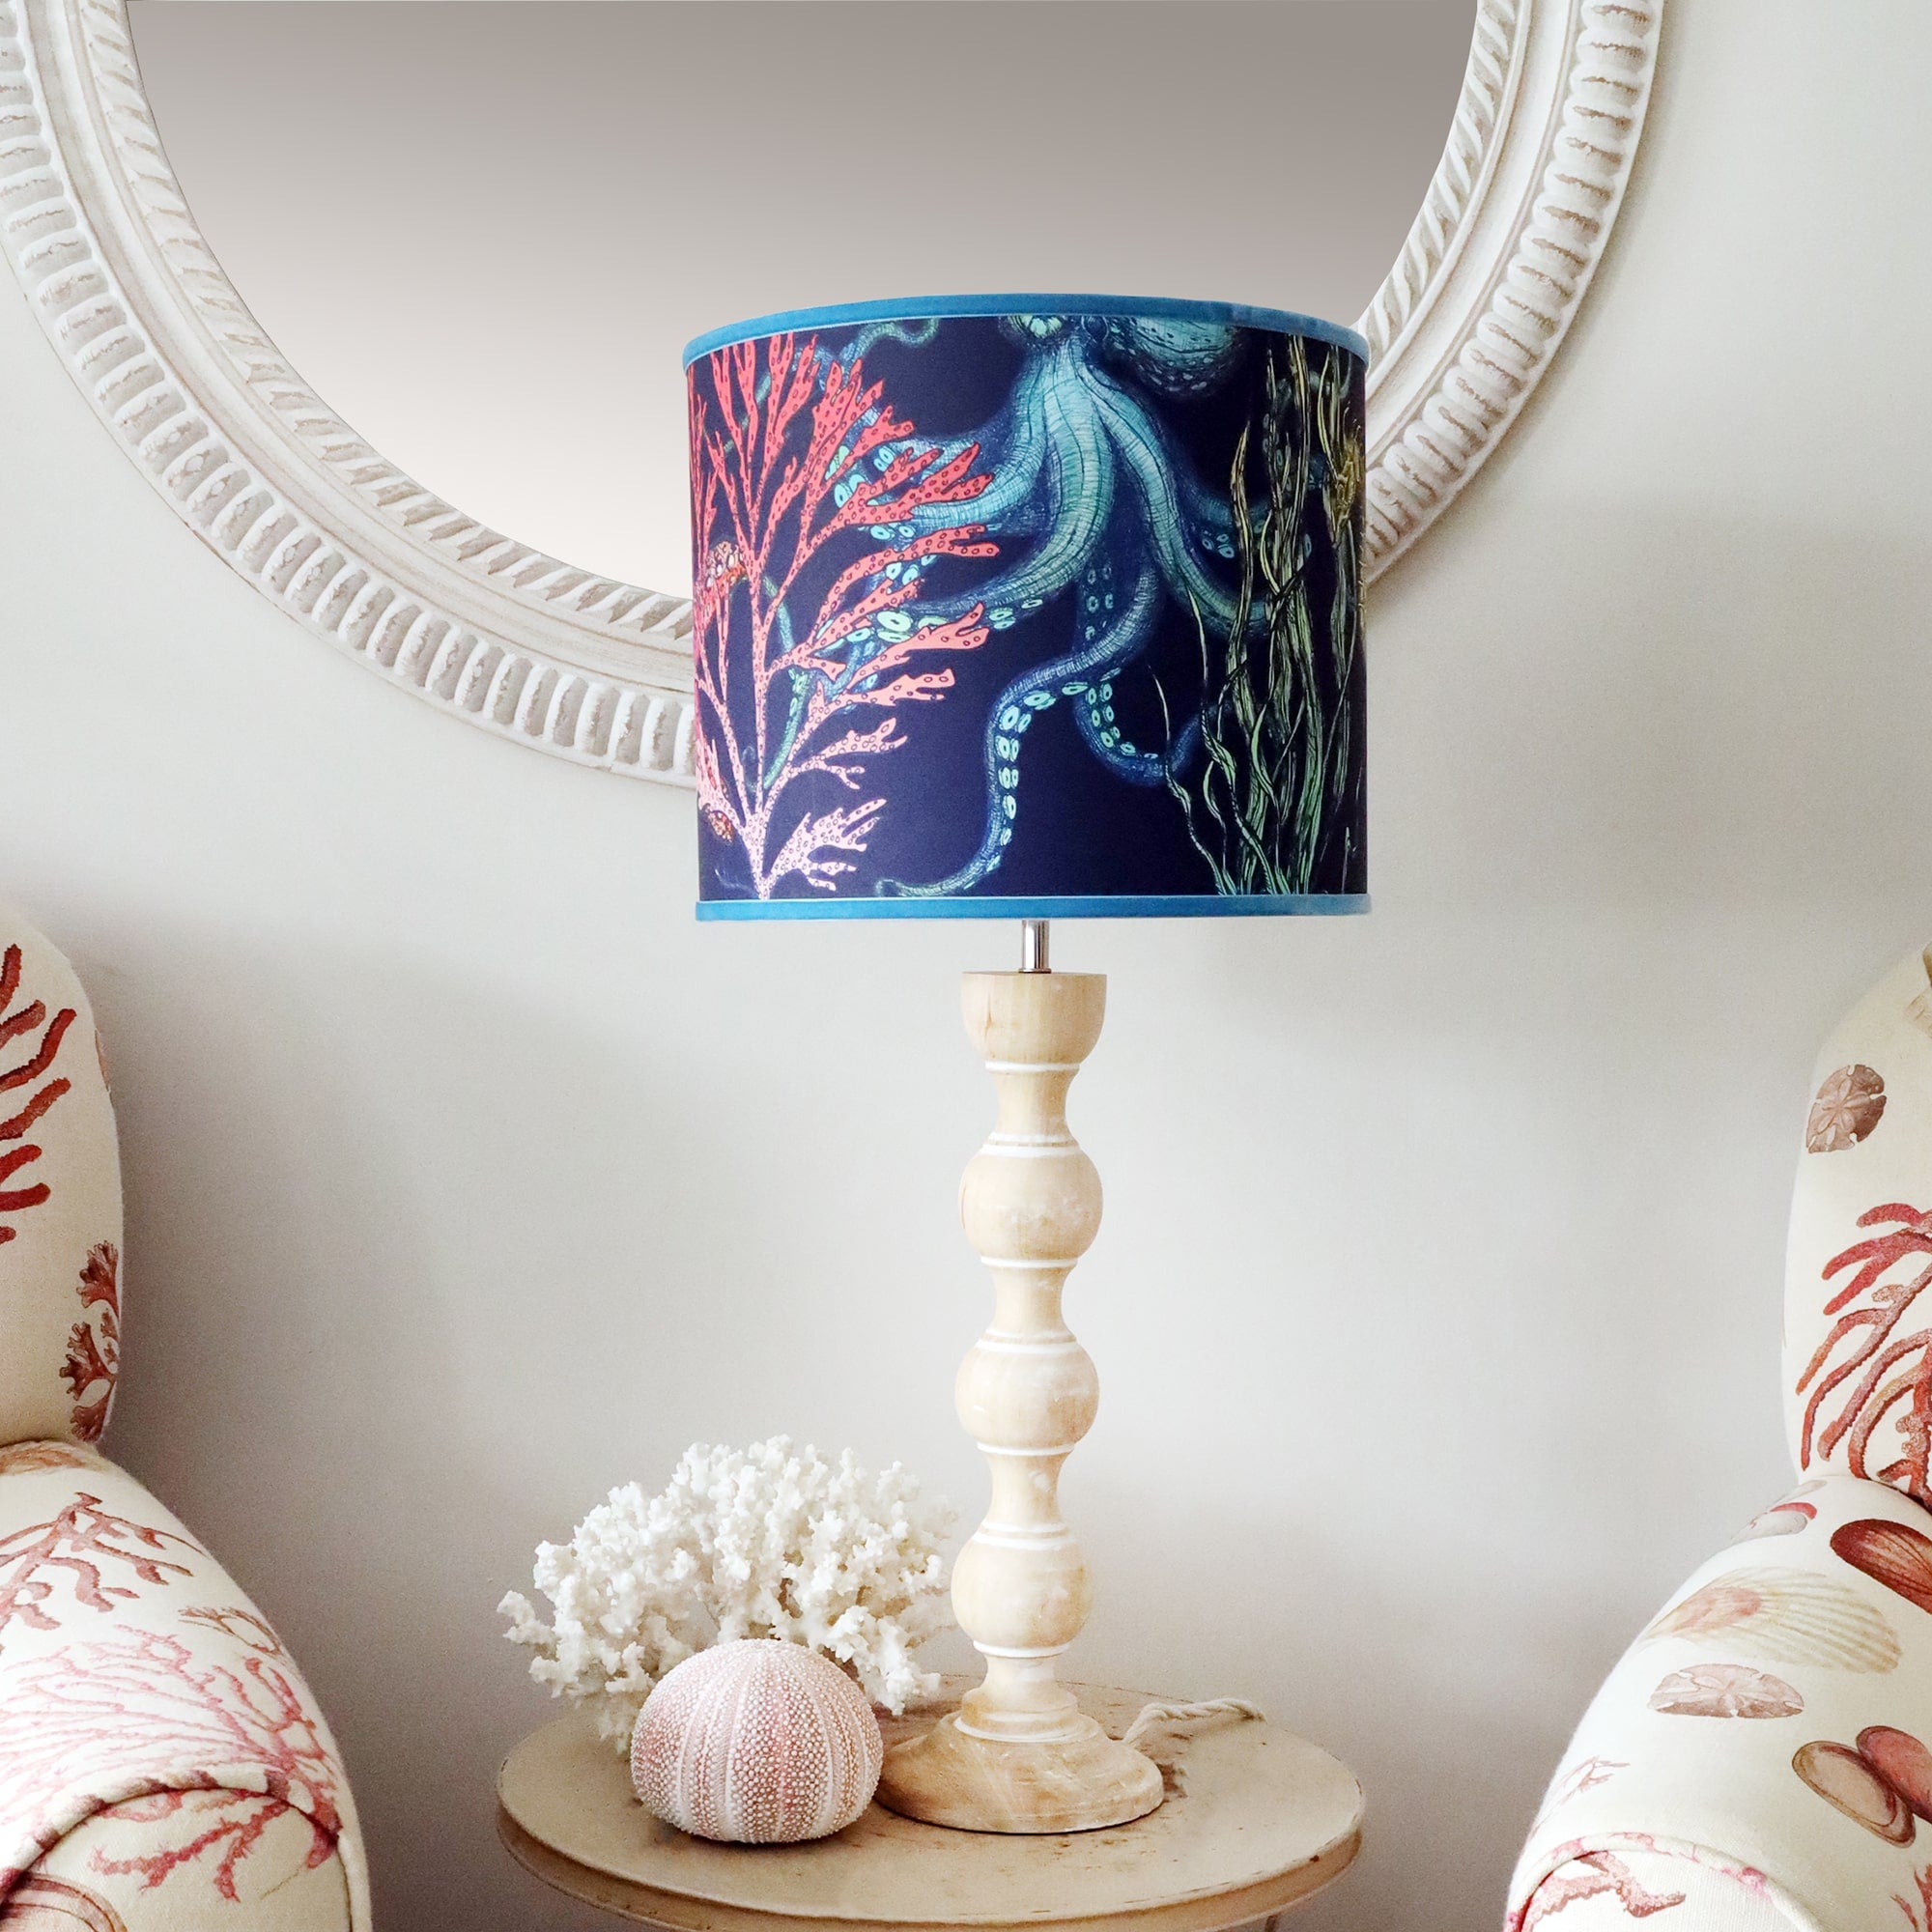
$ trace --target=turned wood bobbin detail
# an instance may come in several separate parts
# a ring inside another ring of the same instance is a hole
[[[932,1823],[986,1833],[1047,1833],[1116,1826],[1154,1810],[1163,1796],[1160,1771],[1148,1757],[1111,1738],[1056,1679],[1056,1663],[1088,1619],[1092,1591],[1080,1549],[1059,1510],[1060,1467],[1093,1424],[1098,1406],[1097,1371],[1062,1318],[1063,1284],[1096,1234],[1103,1201],[1098,1174],[1065,1123],[1066,1091],[1101,1032],[1105,976],[1034,972],[967,974],[962,990],[967,1030],[995,1082],[998,1113],[992,1133],[963,1174],[960,1200],[965,1232],[994,1278],[994,1321],[962,1363],[955,1389],[957,1414],[989,1462],[992,1492],[986,1516],[956,1561],[952,1593],[956,1617],[985,1660],[985,1677],[939,1725],[889,1752],[877,1798],[895,1811]]]

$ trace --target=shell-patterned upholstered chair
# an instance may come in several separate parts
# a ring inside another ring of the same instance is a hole
[[[1803,1133],[1787,1259],[1783,1382],[1798,1486],[1692,1576],[1624,1655],[1589,1709],[1559,1768],[1511,1883],[1508,1932],[1619,1932],[1638,1919],[1667,1932],[1932,1932],[1932,948],[1893,970],[1833,1035],[1820,1059]]]
[[[342,1761],[310,1691],[269,1623],[179,1520],[95,1447],[108,1420],[120,1363],[122,1200],[113,1111],[89,1003],[68,961],[23,921],[0,907],[0,1928],[23,1932],[367,1932],[370,1917],[360,1840]]]

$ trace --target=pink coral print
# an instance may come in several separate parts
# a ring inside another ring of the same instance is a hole
[[[280,1658],[286,1654],[277,1634],[268,1623],[256,1613],[239,1605],[226,1607],[197,1606],[184,1609],[179,1613],[183,1622],[213,1630],[261,1656]]]
[[[95,1495],[82,1493],[53,1518],[0,1537],[0,1635],[15,1621],[28,1630],[50,1631],[63,1621],[52,1612],[58,1583],[64,1581],[73,1606],[110,1612],[118,1604],[140,1596],[139,1584],[156,1585],[190,1574],[188,1567],[162,1554],[171,1545],[199,1555],[196,1546],[172,1533],[150,1528],[107,1512]]]
[[[139,1804],[118,1803],[117,1816],[182,1823],[183,1833],[149,1854],[115,1860],[97,1852],[95,1868],[157,1887],[184,1868],[212,1859],[213,1887],[223,1898],[237,1902],[236,1873],[275,1819],[295,1811],[312,1833],[304,1864],[313,1869],[330,1857],[342,1827],[339,1768],[297,1682],[269,1660],[251,1655],[235,1667],[198,1662],[176,1638],[144,1633],[38,1656],[14,1672],[0,1715],[0,1843],[39,1847],[12,1870],[0,1863],[0,1891],[70,1827],[64,1808],[73,1795],[104,1782],[126,1789],[130,1769],[145,1781]]]
[[[78,1292],[84,1314],[71,1331],[62,1374],[71,1395],[71,1413],[75,1435],[84,1442],[97,1442],[104,1432],[117,1384],[120,1356],[118,1250],[112,1242],[100,1242],[91,1250],[79,1277]]]
[[[920,594],[919,565],[935,556],[983,557],[996,553],[980,524],[916,530],[913,513],[977,498],[992,479],[975,471],[977,443],[951,455],[908,441],[914,425],[895,419],[879,384],[867,384],[860,359],[843,364],[820,354],[816,340],[786,334],[721,349],[691,366],[691,449],[696,561],[693,615],[696,694],[695,765],[699,806],[713,834],[743,846],[749,891],[765,899],[787,877],[827,893],[863,851],[885,807],[879,797],[823,807],[787,793],[803,780],[863,795],[865,763],[904,744],[897,708],[938,698],[954,681],[951,667],[918,671],[912,662],[977,648],[989,636],[979,605],[955,619],[919,624],[898,613]],[[792,608],[808,564],[838,569],[814,612]]]
[[[1919,1869],[1915,1875],[1918,1897],[1915,1902],[1896,1892],[1891,1896],[1914,1932],[1932,1932],[1932,1864]]]
[[[1628,1769],[1628,1763],[1591,1754],[1558,1773],[1546,1796],[1544,1804],[1532,1825],[1532,1834],[1540,1831],[1566,1803],[1579,1795],[1608,1782],[1617,1773]]]
[[[1685,1902],[1686,1893],[1651,1889],[1637,1881],[1607,1845],[1716,1872],[1757,1899],[1770,1898],[1770,1883],[1760,1869],[1690,1844],[1662,1840],[1652,1833],[1623,1833],[1592,1839],[1572,1839],[1550,1849],[1547,1873],[1531,1895],[1506,1917],[1506,1932],[1525,1932],[1571,1905],[1594,1896],[1612,1895],[1628,1918],[1648,1918]]]
[[[1920,1326],[1899,1333],[1905,1319],[1932,1278],[1932,1216],[1906,1203],[1876,1206],[1859,1218],[1858,1227],[1885,1229],[1834,1256],[1822,1270],[1825,1281],[1852,1269],[1851,1279],[1824,1303],[1823,1313],[1836,1321],[1797,1380],[1797,1393],[1809,1392],[1801,1433],[1800,1461],[1804,1467],[1843,1448],[1849,1473],[1900,1488],[1922,1503],[1932,1504],[1927,1479],[1928,1443],[1932,1441],[1932,1333]],[[1894,1424],[1895,1443],[1873,1440],[1883,1423]]]
[[[1683,1892],[1655,1892],[1642,1886],[1620,1860],[1606,1851],[1584,1854],[1555,1871],[1540,1885],[1517,1924],[1526,1932],[1548,1920],[1573,1904],[1607,1893],[1613,1895],[1626,1917],[1634,1918],[1648,1918],[1685,1903]]]
[[[0,1245],[14,1238],[18,1230],[7,1220],[43,1204],[51,1193],[46,1181],[16,1179],[42,1156],[42,1148],[24,1137],[70,1089],[70,1080],[51,1075],[65,1034],[76,1016],[74,1009],[63,1009],[50,1016],[43,1002],[32,999],[16,1007],[22,973],[22,952],[18,945],[10,945],[0,956],[0,1110],[6,1117],[0,1119]]]

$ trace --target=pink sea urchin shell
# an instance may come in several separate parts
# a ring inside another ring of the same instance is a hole
[[[691,1657],[668,1673],[650,1693],[633,1733],[632,1776],[637,1796],[655,1816],[693,1835],[737,1843],[787,1843],[821,1837],[841,1830],[865,1812],[881,1775],[884,1747],[879,1727],[862,1690],[830,1661],[794,1643],[755,1638],[724,1643]]]

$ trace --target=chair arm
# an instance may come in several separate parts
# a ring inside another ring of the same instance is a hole
[[[0,1450],[0,1922],[116,1927],[287,1926],[293,1932],[368,1928],[367,1890],[352,1800],[334,1742],[300,1674],[271,1628],[215,1561],[138,1482],[97,1454],[71,1443],[44,1442]]]
[[[1562,1912],[1561,1932],[1581,1932],[1670,1911],[1662,1932],[1795,1926],[1817,1932],[1932,1928],[1932,1751],[1920,1739],[1932,1739],[1932,1519],[1909,1497],[1879,1484],[1834,1474],[1803,1484],[1697,1572],[1626,1652],[1585,1715],[1533,1827],[1511,1886],[1507,1927],[1522,1932]]]
[[[333,1844],[319,1855],[308,1820],[287,1807],[266,1808],[258,1794],[168,1793],[106,1807],[65,1834],[19,1882],[0,1910],[1,1932],[353,1932],[355,1892],[350,1873]]]

